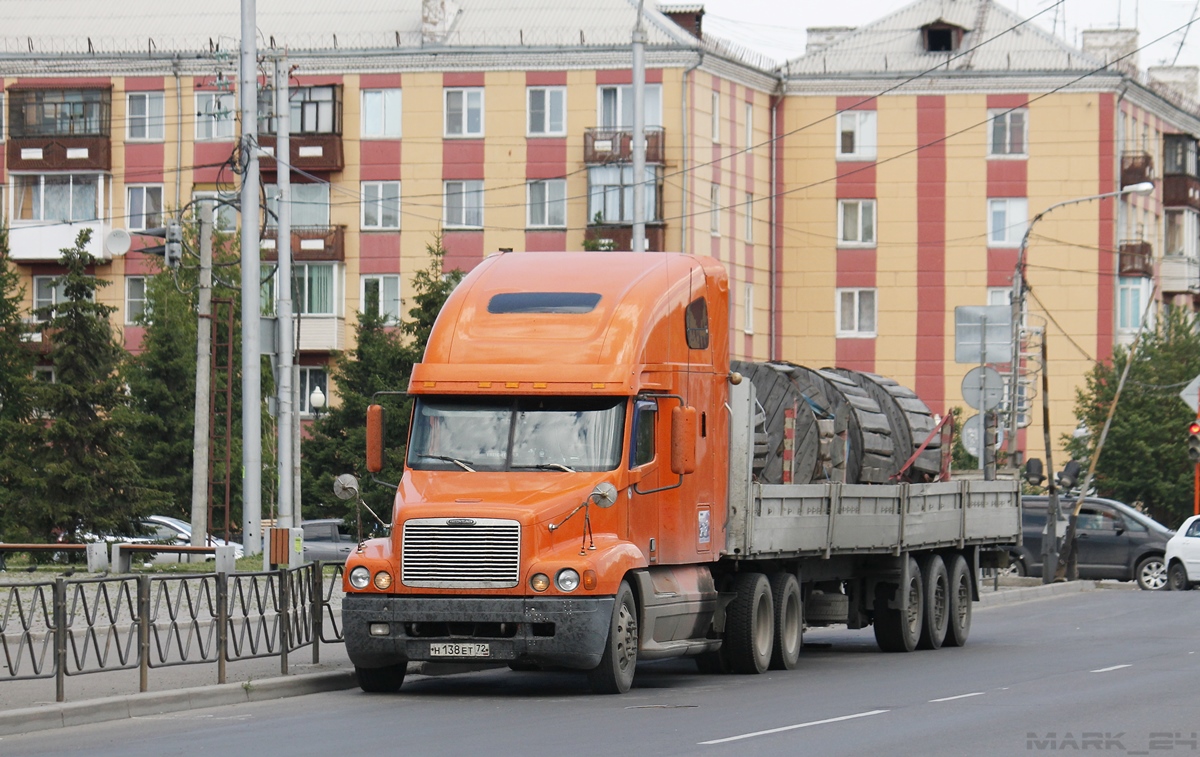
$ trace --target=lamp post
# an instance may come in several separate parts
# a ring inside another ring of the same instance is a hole
[[[1065,206],[1131,194],[1148,195],[1155,189],[1153,182],[1145,181],[1124,187],[1117,191],[1086,196],[1062,201],[1051,205],[1040,212],[1028,223],[1021,241],[1013,279],[1011,341],[1012,350],[1010,376],[1008,391],[1008,416],[1007,467],[1013,470],[1018,469],[1017,458],[1018,402],[1019,394],[1021,329],[1024,320],[1026,287],[1025,282],[1026,252],[1033,227],[1051,211]],[[1053,475],[1053,471],[1047,471],[1047,475]]]
[[[320,412],[325,408],[327,400],[325,395],[319,385],[314,387],[309,397],[310,406],[315,416],[319,418]]]

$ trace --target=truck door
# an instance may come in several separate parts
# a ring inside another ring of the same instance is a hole
[[[1128,579],[1129,541],[1123,522],[1118,514],[1100,505],[1086,505],[1081,509],[1077,524],[1078,561],[1080,577],[1089,579],[1112,578]]]
[[[637,491],[650,492],[660,487],[661,466],[659,416],[657,401],[649,399],[635,399],[633,408],[630,438],[630,465],[631,479],[634,483],[628,490],[629,494],[628,539],[640,549],[652,563],[657,559],[659,534],[658,495],[654,493],[638,494]]]

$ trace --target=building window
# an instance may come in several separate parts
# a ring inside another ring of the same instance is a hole
[[[19,138],[65,136],[108,136],[110,132],[111,108],[111,91],[107,89],[35,89],[9,92],[10,121],[8,125],[10,136]]]
[[[1200,216],[1192,210],[1165,210],[1165,242],[1164,255],[1173,256],[1185,256],[1191,258],[1197,258],[1197,244],[1200,239]]]
[[[51,384],[57,383],[56,370],[54,366],[35,366],[33,370],[33,377],[36,382]]]
[[[631,130],[633,126],[633,85],[611,85],[598,87],[598,124],[601,128]],[[644,107],[644,125],[648,128],[662,128],[662,93],[660,84],[646,84],[645,88]]]
[[[755,146],[755,142],[753,130],[753,104],[749,102],[744,104],[745,116],[745,149],[749,150]]]
[[[4,124],[6,113],[4,96],[2,92],[0,92],[0,142],[4,142],[6,131],[4,128]]]
[[[336,263],[293,263],[293,291],[295,312],[304,315],[334,315],[336,300]]]
[[[712,142],[718,145],[721,141],[720,97],[720,93],[714,90],[711,94],[711,124]]]
[[[754,328],[754,285],[747,282],[744,286],[743,309],[743,332],[747,335],[752,335],[755,333]]]
[[[92,221],[98,218],[98,204],[100,192],[100,176],[95,174],[45,174],[41,175],[13,175],[11,179],[15,195],[14,199],[13,216],[14,221],[34,221],[67,222]]]
[[[319,387],[326,398],[327,406],[330,398],[327,385],[327,376],[325,368],[301,366],[298,370],[299,376],[298,387],[299,401],[299,415],[312,417],[313,413],[310,398],[314,389]]]
[[[127,203],[126,207],[127,219],[127,228],[131,230],[142,230],[163,227],[162,207],[163,191],[162,186],[127,186]]]
[[[289,91],[290,115],[290,130],[292,134],[341,134],[339,87],[330,85],[324,86],[294,87]]]
[[[859,110],[842,112],[838,116],[838,133],[837,156],[838,160],[875,160],[877,151],[876,146],[877,115],[875,111]]]
[[[720,186],[714,183],[710,187],[710,232],[712,236],[720,236],[720,212],[721,208],[720,197]]]
[[[33,283],[34,300],[33,304],[34,316],[39,322],[45,322],[51,320],[54,316],[53,308],[67,300],[64,281],[60,281],[58,276],[33,276]]]
[[[837,337],[876,337],[876,289],[838,289],[836,305]]]
[[[449,137],[458,136],[478,137],[484,134],[484,93],[482,88],[472,88],[468,89],[445,89],[445,135]]]
[[[1136,331],[1140,328],[1143,312],[1146,306],[1149,295],[1148,286],[1150,279],[1139,277],[1119,277],[1117,289],[1117,328],[1119,332],[1128,334]]]
[[[147,311],[146,284],[145,276],[130,276],[125,278],[125,324],[130,325],[140,324],[144,315]]]
[[[400,182],[362,182],[362,210],[361,229],[400,229]]]
[[[744,225],[745,223],[744,234],[745,242],[752,244],[754,240],[754,215],[753,211],[754,207],[754,195],[750,192],[745,193],[744,210]]]
[[[371,315],[382,316],[388,324],[394,324],[399,322],[401,302],[400,295],[400,276],[396,274],[374,274],[361,276],[361,307],[363,312]]]
[[[469,181],[444,181],[444,222],[447,227],[460,227],[477,228],[483,226],[483,183],[480,179]]]
[[[589,194],[588,217],[590,223],[622,223],[633,223],[633,171],[630,165],[591,166],[588,170],[589,182]],[[644,173],[645,191],[644,221],[649,222],[661,220],[658,201],[659,180],[656,167],[647,166]]]
[[[201,141],[230,140],[234,138],[235,117],[237,112],[234,93],[225,92],[201,92],[196,94],[196,122],[195,139]]]
[[[236,232],[239,196],[235,193],[212,191],[195,191],[192,196],[193,201],[204,199],[209,199],[213,201],[214,209],[215,230],[224,233],[231,233]],[[197,209],[192,212],[197,219],[199,211]]]
[[[1027,156],[1027,112],[1024,108],[1013,110],[992,110],[987,113],[992,124],[989,133],[989,156]]]
[[[876,243],[875,221],[875,200],[838,200],[838,232],[839,246],[870,246]]]
[[[160,141],[164,139],[164,94],[160,92],[136,92],[127,94],[127,139],[133,140]]]
[[[301,184],[295,183],[290,185],[291,196],[290,207],[292,228],[309,227],[321,228],[330,226],[330,203],[329,184],[322,182]],[[278,224],[278,215],[279,191],[277,185],[272,184],[265,187],[268,211],[266,224],[268,228],[276,228]]]
[[[362,94],[362,137],[367,138],[401,138],[401,128],[402,98],[400,89],[380,89],[378,90],[364,90]]]
[[[528,227],[566,227],[566,181],[562,179],[553,179],[528,182]]]
[[[528,136],[564,136],[566,132],[566,113],[565,109],[566,89],[562,87],[532,87],[527,90]]]
[[[1018,247],[1024,234],[1028,218],[1027,213],[1027,200],[1023,198],[988,199],[988,247]]]

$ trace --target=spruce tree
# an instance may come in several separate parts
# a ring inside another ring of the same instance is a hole
[[[8,255],[7,230],[0,226],[0,540],[17,540],[18,521],[13,517],[15,504],[22,496],[25,475],[29,473],[27,464],[28,450],[17,443],[25,426],[29,422],[31,410],[29,402],[31,378],[36,356],[34,350],[36,343],[28,340],[28,328],[22,318],[24,291],[20,284],[18,273],[12,268]]]

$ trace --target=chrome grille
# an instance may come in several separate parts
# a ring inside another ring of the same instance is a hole
[[[500,519],[455,517],[412,519],[405,522],[403,532],[402,581],[405,586],[421,588],[510,588],[518,585],[520,577],[520,526],[517,521]]]

